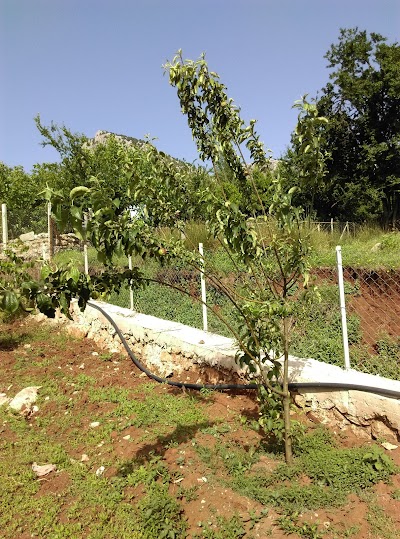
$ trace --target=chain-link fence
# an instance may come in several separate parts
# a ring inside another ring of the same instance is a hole
[[[206,288],[206,300],[210,307],[207,311],[207,319],[206,323],[203,316],[201,284],[201,272],[176,265],[169,267],[161,267],[154,261],[150,261],[142,269],[146,277],[159,282],[151,282],[144,288],[135,289],[132,293],[127,285],[117,294],[112,294],[108,301],[127,308],[133,307],[135,311],[165,319],[178,322],[201,329],[206,326],[209,331],[229,336],[232,336],[225,324],[221,321],[221,317],[236,325],[233,312],[230,308],[228,300],[217,287],[207,281]]]
[[[344,273],[347,290],[347,315],[349,319],[354,318],[358,320],[358,332],[355,336],[352,346],[353,350],[351,354],[353,362],[364,366],[366,370],[382,373],[382,367],[388,376],[397,373],[397,379],[400,379],[400,272],[396,270],[377,270],[346,268]]]
[[[1,204],[0,217],[0,251],[4,251],[8,247],[14,248],[18,254],[20,254],[29,259],[40,259],[47,260],[53,256],[55,252],[80,246],[83,250],[83,245],[74,234],[70,233],[64,234],[60,234],[57,228],[56,223],[51,213],[51,205],[47,203],[35,208],[35,213],[23,216],[21,211],[14,211],[9,209],[5,204]]]
[[[348,266],[343,260],[343,293],[346,306],[347,339],[350,365],[368,372],[378,373],[400,379],[400,271],[361,269]],[[180,265],[163,267],[153,260],[143,263],[142,269],[151,281],[146,287],[131,291],[127,285],[117,294],[112,294],[107,301],[136,311],[199,328],[205,328],[202,301],[200,272]],[[338,268],[319,268],[312,270],[312,279],[318,288],[313,301],[298,306],[294,324],[291,353],[301,357],[308,357],[342,366],[346,363],[343,339],[343,308],[340,303]],[[206,279],[206,300],[209,307],[207,314],[207,327],[210,332],[232,336],[222,318],[233,327],[238,327],[235,312],[221,288]],[[68,251],[60,261],[75,259],[82,269],[92,273],[101,272],[101,267],[96,260],[96,255],[91,248],[78,252],[78,245],[65,242],[65,250],[73,247],[75,251]],[[217,266],[224,282],[234,288],[241,286],[242,277],[221,253],[206,252],[204,256],[208,262],[214,257],[213,264]],[[313,223],[317,229],[352,234],[353,227],[351,223],[327,223]],[[7,222],[4,218],[6,210],[3,205],[1,216],[1,238],[5,237]],[[116,264],[127,267],[129,259],[121,258]],[[13,220],[8,211],[8,222]],[[47,207],[42,211],[47,217]]]
[[[31,212],[28,213],[24,208],[18,208],[18,210],[7,207],[5,203],[1,204],[0,217],[0,240],[2,244],[18,239],[22,235],[29,233],[35,235],[48,233],[48,205],[47,203],[37,207]]]
[[[400,379],[400,271],[354,269],[344,265],[343,274],[343,290],[346,308],[345,316],[350,366],[363,371]],[[303,304],[299,304],[294,323],[291,353],[301,357],[308,357],[345,367],[345,357],[343,335],[343,324],[338,279],[338,268],[315,268],[312,272],[312,281],[317,286],[313,300]],[[203,328],[200,279],[200,272],[178,267],[167,267],[150,271],[152,277],[184,290],[185,294],[167,286],[154,283],[142,290],[135,291],[133,295],[133,308],[137,311],[199,328]],[[221,291],[207,282],[208,326],[209,331],[232,336],[217,315],[221,315],[235,327],[237,322],[228,301]],[[110,301],[126,307],[130,306],[130,292],[127,287],[117,296],[112,297]],[[226,277],[235,286],[237,279],[232,272],[227,272]]]
[[[347,339],[349,350],[350,366],[364,371],[400,379],[400,271],[377,271],[357,269],[345,266],[343,272],[343,289],[346,307]],[[317,288],[312,301],[298,305],[294,326],[291,353],[301,357],[308,357],[345,367],[342,312],[341,310],[337,268],[317,268],[312,271],[312,280]],[[186,268],[170,267],[160,268],[151,272],[152,277],[184,290],[185,294],[171,288],[153,282],[143,290],[135,291],[133,295],[133,308],[137,311],[200,328],[203,327],[200,280],[200,273]],[[217,316],[222,315],[235,327],[237,322],[227,299],[219,289],[206,282],[208,310],[208,330],[232,336]],[[127,287],[117,296],[110,299],[125,308],[130,306],[130,292]],[[231,271],[225,277],[237,286],[237,279]]]
[[[343,272],[343,289],[346,309],[347,343],[343,343],[343,323],[341,310],[337,268],[319,268],[312,271],[318,297],[311,304],[303,308],[295,324],[293,347],[293,353],[302,357],[311,357],[318,360],[342,366],[345,364],[345,355],[344,346],[348,344],[349,361],[352,368],[397,379],[400,379],[400,271],[356,269],[344,265]]]
[[[18,208],[7,207],[7,209],[5,204],[1,204],[2,210],[1,209],[2,217],[0,226],[1,228],[1,234],[0,238],[3,243],[3,232],[5,228],[5,222],[4,215],[7,219],[7,235],[9,240],[16,240],[21,234],[25,234],[29,232],[33,232],[36,234],[47,233],[47,202],[46,204],[42,204],[28,211],[24,208]]]

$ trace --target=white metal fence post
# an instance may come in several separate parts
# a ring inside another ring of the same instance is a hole
[[[7,247],[8,239],[8,231],[7,210],[7,205],[3,202],[1,207],[2,217],[2,236],[3,249],[4,251]]]
[[[53,253],[53,233],[52,212],[52,207],[51,202],[48,202],[47,206],[48,236],[48,260],[51,261]]]
[[[88,252],[86,240],[83,247],[84,255],[84,271],[87,276],[89,272],[88,256]]]
[[[129,295],[130,297],[130,308],[133,312],[134,308],[134,296],[132,287],[130,287]],[[132,270],[132,257],[130,254],[128,257],[128,264],[129,270]]]
[[[83,247],[84,257],[84,271],[87,276],[89,272],[88,254],[87,237],[86,239],[88,224],[89,215],[86,212],[84,215],[84,243]]]
[[[350,364],[349,347],[348,340],[347,321],[346,316],[345,297],[343,276],[342,259],[341,246],[336,246],[337,271],[338,275],[339,294],[340,302],[341,315],[342,327],[342,333],[344,356],[345,368],[350,370]]]
[[[207,309],[206,302],[206,289],[204,271],[204,266],[203,247],[203,243],[199,243],[199,251],[201,258],[201,271],[200,275],[201,285],[202,310],[203,318],[203,329],[204,331],[208,331]]]

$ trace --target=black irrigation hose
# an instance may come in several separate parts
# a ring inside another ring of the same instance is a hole
[[[172,381],[166,378],[160,377],[150,372],[134,355],[121,331],[111,316],[100,306],[89,301],[87,304],[91,307],[98,310],[111,324],[114,328],[130,358],[137,368],[143,372],[150,378],[158,382],[181,388],[199,390],[203,389],[218,390],[253,390],[257,389],[258,385],[254,383],[246,384],[198,384]],[[366,386],[354,384],[322,382],[298,382],[296,383],[289,383],[289,391],[314,390],[355,390],[365,392],[378,394],[396,399],[400,399],[400,392],[398,391],[370,386]]]

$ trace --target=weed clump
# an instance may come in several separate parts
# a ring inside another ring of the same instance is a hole
[[[266,506],[272,506],[286,514],[343,505],[350,493],[359,493],[381,481],[387,482],[392,474],[397,472],[396,466],[380,447],[375,446],[346,449],[337,448],[332,433],[325,429],[319,428],[312,432],[296,438],[294,448],[295,460],[293,465],[280,464],[272,472],[257,470],[257,474],[251,467],[260,457],[260,451],[249,451],[247,457],[242,448],[217,444],[214,451],[208,450],[207,456],[201,450],[197,452],[210,466],[217,467],[222,465],[230,476],[229,485],[241,494],[257,501]]]
[[[182,516],[182,510],[179,504],[168,492],[168,485],[155,483],[149,487],[145,495],[138,504],[138,529],[141,532],[143,539],[161,539],[165,538],[182,539],[186,538],[186,531],[187,527],[186,522]]]

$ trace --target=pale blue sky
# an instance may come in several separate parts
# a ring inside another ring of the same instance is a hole
[[[162,64],[181,47],[185,58],[196,58],[205,50],[211,69],[219,73],[230,95],[241,108],[245,119],[257,118],[259,132],[266,146],[278,157],[288,144],[297,114],[291,109],[293,102],[306,93],[312,96],[327,82],[329,73],[324,56],[331,44],[337,40],[340,28],[357,27],[383,34],[392,42],[400,40],[400,0],[83,0],[0,0],[0,160],[11,166],[21,164],[29,171],[34,163],[57,161],[55,150],[42,148],[33,118],[38,112],[46,125],[52,120],[91,137],[100,129],[141,138],[147,133],[158,138],[156,146],[174,156],[192,161],[198,156],[175,93],[163,75]]]

